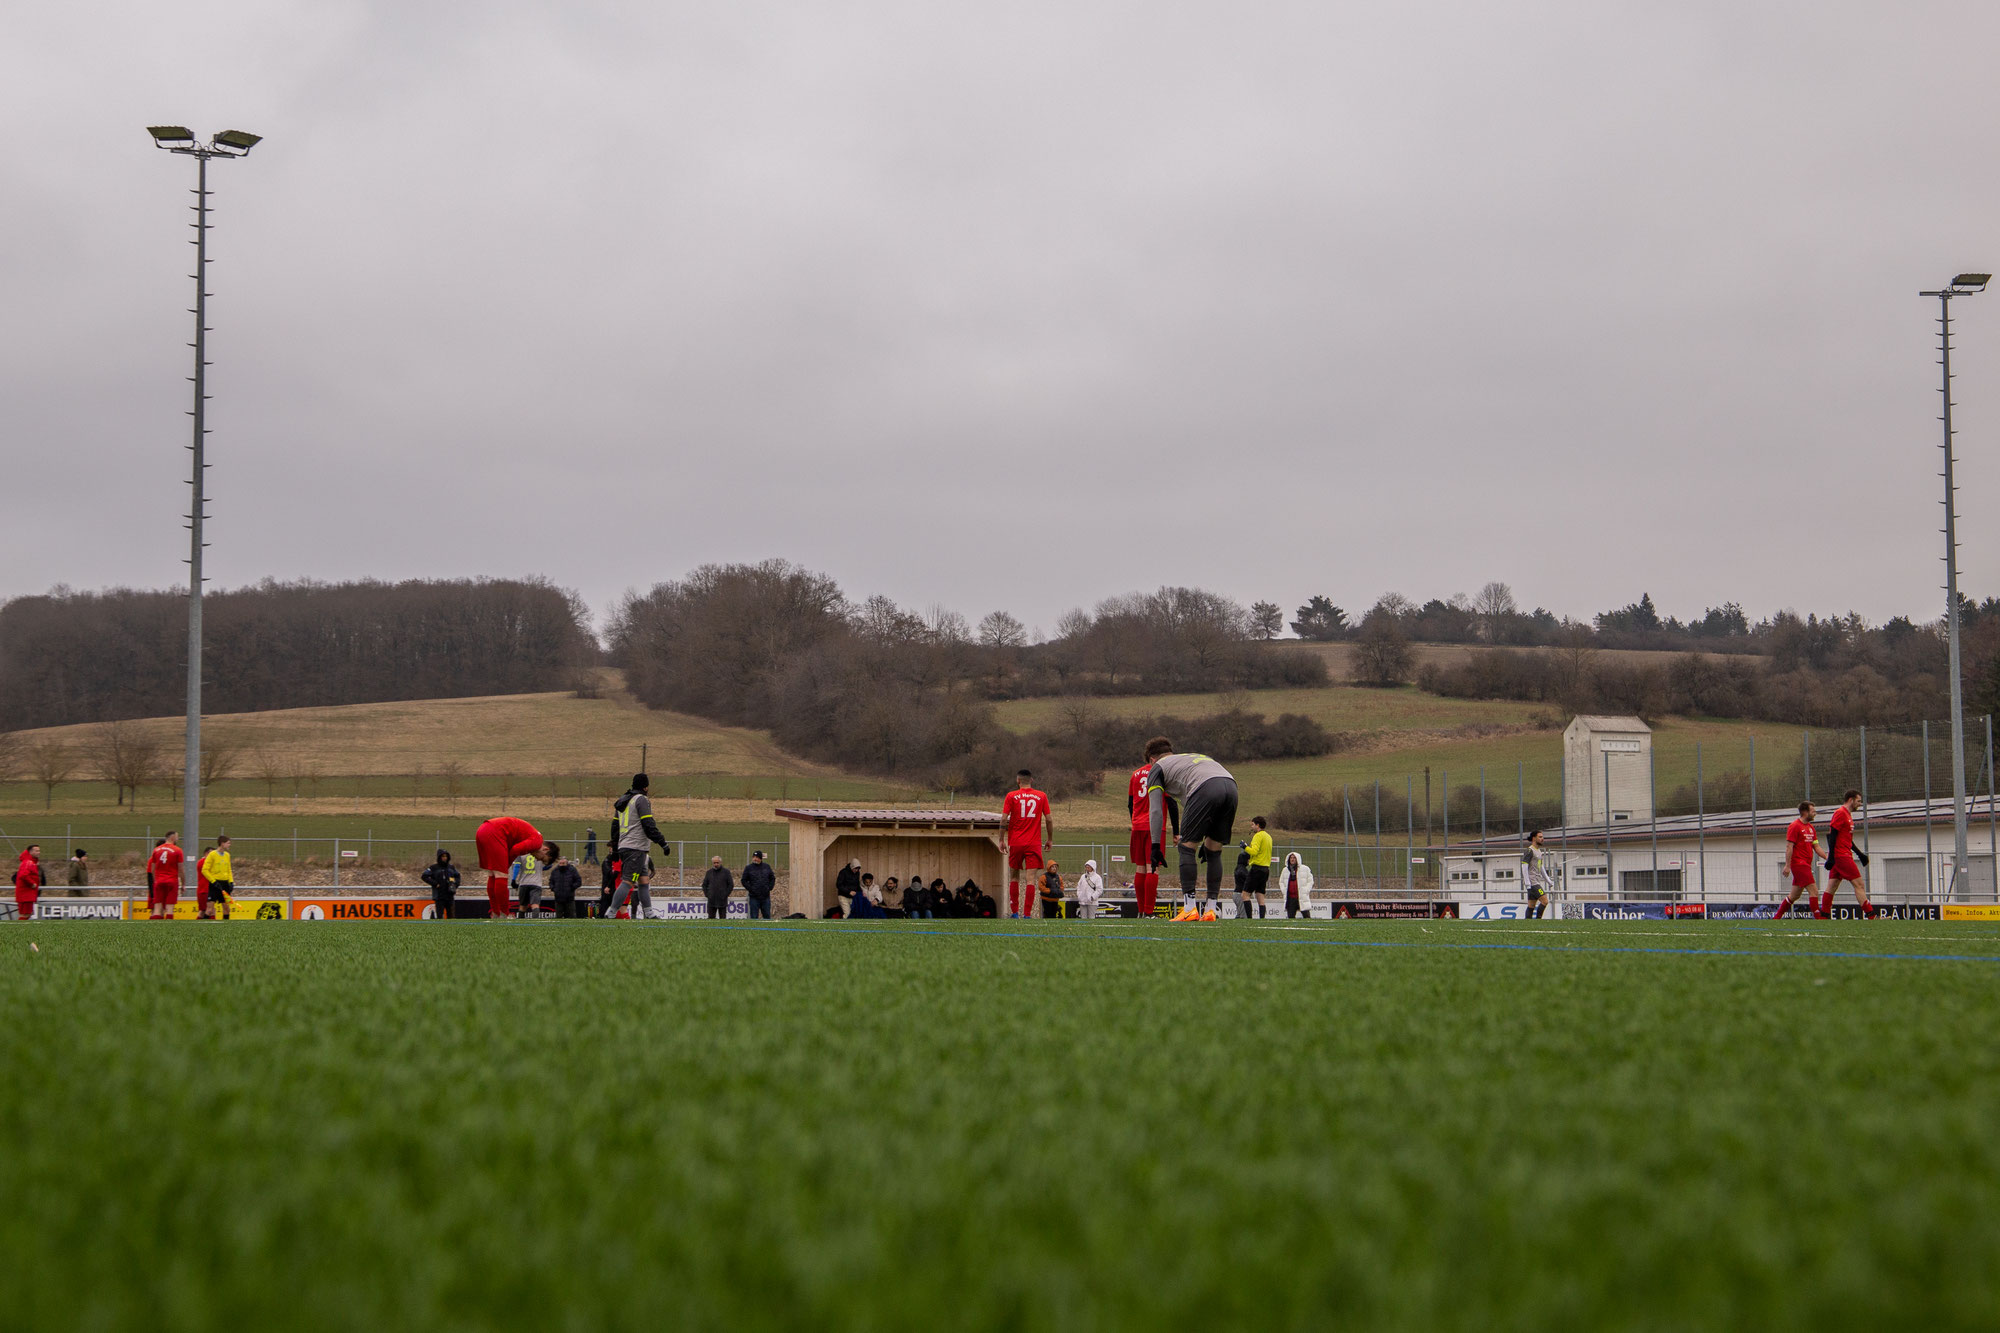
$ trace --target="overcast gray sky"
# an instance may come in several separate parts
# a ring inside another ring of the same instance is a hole
[[[1717,604],[1934,616],[1941,604],[1933,306],[1915,295],[1963,269],[2000,266],[1998,5],[1979,3],[1213,3],[441,3],[193,3],[16,6],[0,51],[0,100],[10,124],[0,368],[8,541],[0,594],[181,579],[191,163],[150,148],[148,122],[267,135],[250,159],[216,167],[210,571],[215,580],[547,574],[597,605],[703,562],[785,557],[908,604],[1011,610],[1033,625],[1117,592],[1182,582],[1291,607],[1319,591],[1356,610],[1391,588],[1420,599],[1508,580],[1524,603],[1582,616],[1651,592],[1666,614]],[[2000,290],[1958,304],[1966,588],[2000,592]]]

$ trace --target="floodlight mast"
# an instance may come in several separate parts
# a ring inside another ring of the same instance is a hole
[[[195,241],[197,261],[194,277],[196,292],[192,422],[189,584],[188,663],[185,729],[183,847],[191,855],[200,856],[202,627],[203,525],[205,514],[205,463],[206,276],[209,197],[205,171],[210,158],[242,158],[261,138],[235,130],[220,132],[203,144],[184,126],[148,126],[156,147],[197,159]]]
[[[1990,274],[1960,273],[1943,289],[1919,293],[1940,300],[1940,350],[1944,469],[1942,475],[1944,483],[1945,547],[1949,690],[1951,717],[1954,830],[1954,853],[1949,897],[1958,898],[1968,887],[1968,827],[1960,646],[1960,611],[1957,581],[1957,546],[1955,530],[1955,460],[1950,361],[1950,303],[1953,298],[1982,292],[1991,278]]]

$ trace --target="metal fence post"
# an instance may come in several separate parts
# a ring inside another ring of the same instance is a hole
[[[333,859],[332,880],[333,888],[338,889],[340,882],[339,874],[340,868],[340,841],[336,837],[333,841]]]
[[[1862,849],[1865,854],[1870,850],[1868,799],[1869,795],[1866,724],[1859,726],[1860,784],[1863,802],[1862,811]]]
[[[1406,775],[1406,891],[1409,885],[1414,848],[1413,819],[1414,779],[1413,775]]]
[[[1649,745],[1647,749],[1649,793],[1649,812],[1652,864],[1652,888],[1656,897],[1661,892],[1658,880],[1659,867],[1658,861],[1657,809],[1656,768],[1653,748]]]
[[[1449,803],[1449,770],[1441,770],[1442,837],[1441,841],[1440,864],[1448,853],[1450,820]]]
[[[1994,776],[1995,770],[1993,716],[1989,713],[1985,718],[1989,814],[1989,854],[1993,863],[1992,875],[1996,901],[2000,901],[2000,814],[1996,814],[1996,800],[1994,790]]]
[[[1804,800],[1810,803],[1812,798],[1810,751],[1810,730],[1802,732],[1803,748],[1803,758]]]
[[[1753,900],[1759,900],[1761,896],[1758,851],[1758,827],[1760,822],[1757,803],[1755,740],[1753,734],[1749,739],[1750,822],[1753,889]]]
[[[1701,901],[1706,902],[1705,821],[1705,798],[1703,761],[1701,744],[1697,740],[1695,751],[1697,770],[1697,784],[1698,875],[1701,883]]]
[[[1924,802],[1925,860],[1927,881],[1926,888],[1926,900],[1935,897],[1935,869],[1933,859],[1931,806],[1930,753],[1928,734],[1928,720],[1922,722],[1922,743]]]
[[[1486,858],[1488,849],[1485,772],[1485,766],[1481,765],[1478,770],[1479,778],[1480,806],[1481,888],[1482,896],[1486,888]]]
[[[1381,827],[1380,780],[1374,780],[1374,847],[1375,875],[1378,893],[1382,891],[1382,850]],[[1989,720],[1989,761],[1991,748],[1990,741],[1990,717]],[[1991,785],[1989,778],[1989,790]]]

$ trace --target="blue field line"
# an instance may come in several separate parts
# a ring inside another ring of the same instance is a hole
[[[1351,940],[1328,938],[1277,938],[1267,935],[1226,937],[1238,943],[1289,944],[1363,948],[1438,950],[1644,954],[1739,957],[1821,958],[1906,961],[1948,961],[2000,963],[2000,956],[1984,955],[1886,953],[1820,950],[1750,950],[1657,946],[1545,945],[1518,943],[1493,943]],[[1194,934],[1169,935],[1057,933],[1015,931],[949,931],[926,928],[838,925],[808,923],[809,933],[862,933],[893,936],[923,935],[971,939],[1010,938],[1065,942],[1100,940],[1186,943],[1199,941],[1205,937]],[[653,925],[704,925],[728,929],[728,923],[657,922]],[[780,929],[776,922],[759,929]],[[795,924],[781,929],[799,933]]]

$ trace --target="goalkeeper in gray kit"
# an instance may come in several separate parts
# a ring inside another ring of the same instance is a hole
[[[1231,842],[1239,792],[1233,776],[1220,764],[1206,755],[1173,753],[1172,741],[1160,736],[1147,743],[1145,757],[1151,766],[1147,778],[1149,844],[1153,866],[1164,866],[1169,803],[1177,804],[1180,811],[1178,843],[1182,909],[1174,921],[1215,921],[1222,879],[1222,849]],[[1197,908],[1197,860],[1206,866],[1206,909]]]

